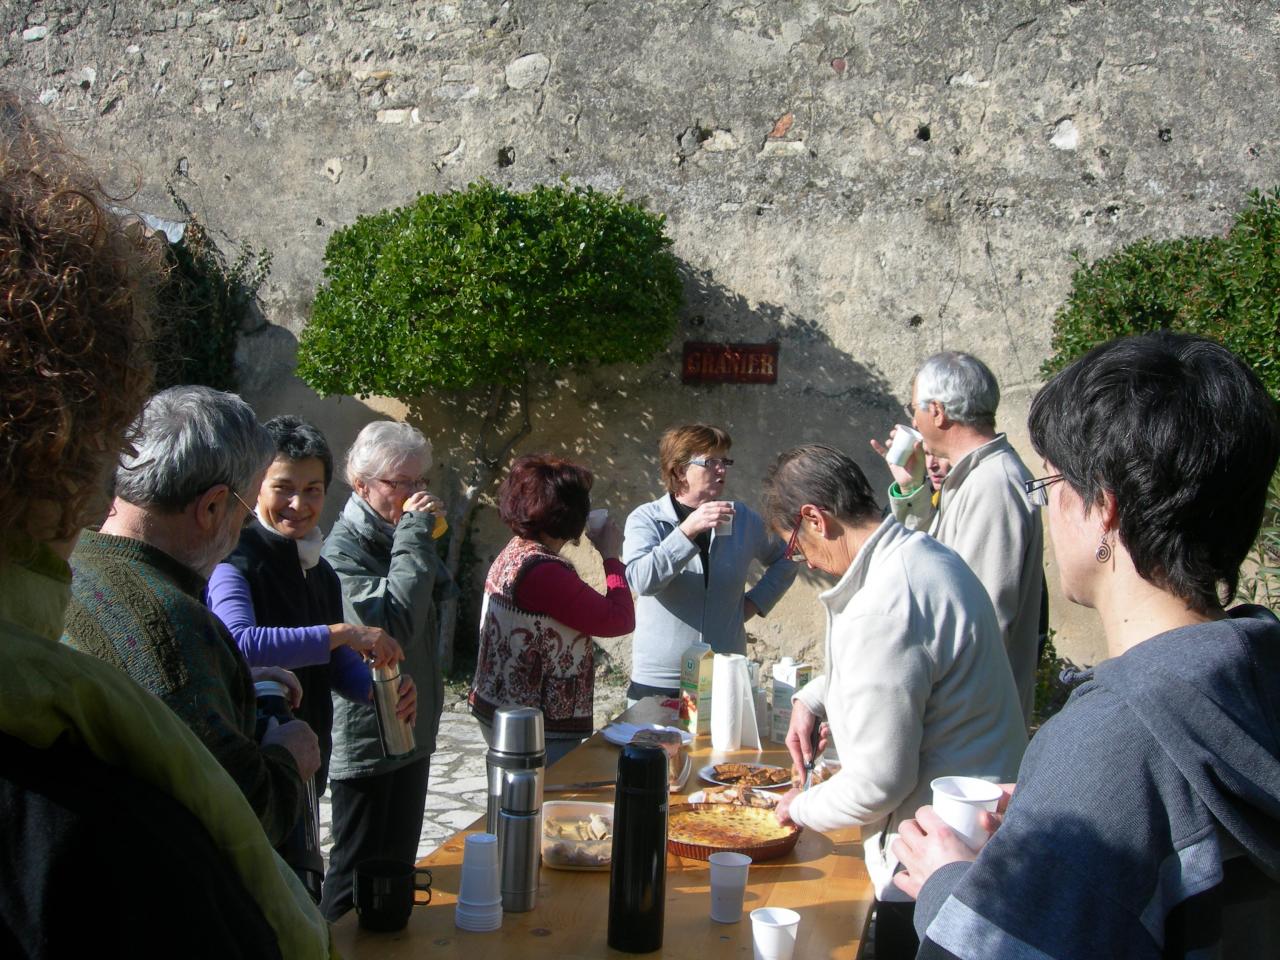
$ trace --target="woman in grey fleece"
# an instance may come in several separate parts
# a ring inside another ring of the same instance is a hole
[[[1058,374],[1034,399],[1030,422],[1031,441],[1044,460],[1046,476],[1028,483],[1028,492],[1045,505],[1065,595],[1098,611],[1110,656],[1031,743],[1000,827],[978,855],[967,849],[927,806],[903,826],[893,850],[909,871],[894,879],[918,900],[915,922],[926,958],[1280,957],[1280,621],[1260,606],[1225,608],[1260,523],[1268,485],[1280,455],[1277,407],[1252,371],[1226,349],[1199,337],[1161,333],[1104,343]]]

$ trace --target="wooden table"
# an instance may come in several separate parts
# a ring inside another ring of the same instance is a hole
[[[751,866],[742,922],[721,925],[709,919],[709,864],[668,854],[664,940],[658,956],[683,960],[740,960],[752,957],[750,910],[762,906],[790,907],[802,915],[795,958],[853,960],[858,954],[873,898],[856,828],[826,835],[806,829],[791,854]],[[498,932],[470,933],[453,926],[465,834],[484,830],[483,816],[420,862],[434,874],[432,904],[415,908],[407,928],[396,934],[372,933],[359,928],[354,910],[332,926],[335,943],[342,956],[356,960],[411,958],[482,960],[501,957],[522,960],[595,958],[633,956],[607,948],[609,874],[541,868],[536,909],[528,913],[507,913]],[[547,785],[615,778],[619,751],[597,734],[546,771]],[[764,751],[739,751],[730,755],[713,754],[706,735],[693,743],[693,771],[681,796],[673,795],[673,803],[705,785],[697,777],[698,768],[727,758],[790,765],[783,745],[766,742]],[[644,700],[620,717],[631,722],[669,721],[655,700]],[[569,799],[613,801],[612,787],[576,793],[547,793],[545,800]]]

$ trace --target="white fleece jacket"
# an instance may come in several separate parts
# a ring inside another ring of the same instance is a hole
[[[1022,483],[1032,476],[1002,433],[992,440],[961,458],[945,479],[938,508],[928,526],[929,534],[958,553],[986,588],[992,602],[1019,695],[1025,723],[1030,723],[1034,700],[1043,583],[1043,530],[1039,511],[1028,502]],[[894,516],[909,526],[931,507],[927,483],[907,497],[895,497],[891,488],[890,503]]]
[[[837,585],[819,596],[828,614],[826,657],[828,673],[805,686],[795,697],[829,722],[842,765],[839,774],[795,798],[790,813],[798,824],[822,831],[862,825],[867,866],[879,899],[907,899],[889,882],[897,863],[888,848],[899,823],[931,800],[930,781],[944,775],[969,775],[1000,782],[1014,781],[1027,741],[1022,714],[992,606],[982,584],[954,552],[923,533],[908,531],[890,516],[869,538]]]

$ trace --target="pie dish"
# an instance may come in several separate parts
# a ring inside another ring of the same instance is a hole
[[[671,805],[668,821],[668,850],[682,857],[705,860],[717,852],[735,852],[749,855],[756,862],[782,856],[794,848],[802,829],[798,825],[784,826],[778,822],[772,809],[721,803],[686,803]]]

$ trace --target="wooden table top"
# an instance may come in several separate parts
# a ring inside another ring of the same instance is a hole
[[[668,854],[664,938],[658,956],[683,960],[749,960],[752,954],[750,910],[763,906],[789,907],[802,914],[795,957],[852,960],[857,956],[874,897],[862,857],[859,830],[851,829],[825,835],[805,829],[791,854],[750,867],[743,918],[738,924],[720,924],[709,919],[709,864]],[[484,830],[483,816],[420,862],[434,874],[432,904],[414,908],[408,927],[396,934],[374,933],[360,929],[354,909],[332,926],[335,944],[342,956],[356,960],[392,960],[412,958],[483,960],[500,957],[520,960],[596,958],[632,956],[607,947],[609,873],[541,869],[536,909],[527,913],[505,913],[500,930],[478,934],[457,929],[454,920],[465,834]],[[547,785],[615,778],[619,750],[598,733],[546,771]],[[784,746],[766,741],[764,750],[713,755],[708,736],[694,740],[692,773],[681,795],[672,794],[673,804],[704,786],[696,771],[705,764],[731,759],[790,765]],[[655,699],[642,701],[619,718],[634,722],[669,721]],[[613,802],[613,788],[609,787],[575,793],[547,793],[545,800],[575,799]]]

